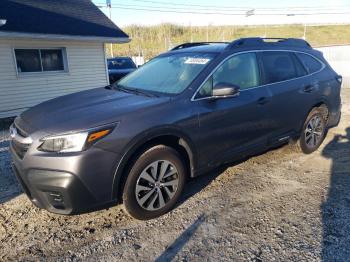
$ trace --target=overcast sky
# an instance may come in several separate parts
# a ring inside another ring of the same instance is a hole
[[[238,1],[232,0],[175,0],[111,0],[112,6],[112,20],[119,26],[123,26],[131,24],[137,24],[148,25],[168,22],[186,25],[206,25],[210,24],[217,25],[248,24],[270,24],[303,23],[309,24],[318,23],[350,23],[350,0],[267,0],[263,1],[253,0]],[[108,11],[105,0],[92,0],[96,5],[101,6],[101,10],[108,15]],[[252,16],[246,17],[244,14],[251,9],[255,9]]]

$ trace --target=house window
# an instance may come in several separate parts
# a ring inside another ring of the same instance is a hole
[[[66,53],[64,48],[57,49],[14,49],[16,59],[17,69],[18,73],[43,72],[48,72],[67,71],[66,58]]]

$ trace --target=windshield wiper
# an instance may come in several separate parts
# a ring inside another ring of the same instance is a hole
[[[158,97],[157,95],[150,93],[149,92],[138,89],[129,88],[121,85],[117,85],[112,87],[116,88],[115,89],[129,93],[139,94],[150,97]]]
[[[150,97],[160,97],[157,95],[143,90],[137,89],[132,89],[133,92],[139,94],[144,95]]]

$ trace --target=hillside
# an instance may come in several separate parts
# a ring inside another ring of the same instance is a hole
[[[114,56],[128,55],[126,56],[142,54],[147,60],[161,53],[178,44],[186,42],[209,41],[230,41],[242,37],[249,37],[253,36],[266,37],[293,37],[302,38],[304,34],[304,25],[262,26],[203,26],[199,27],[181,26],[170,24],[163,24],[154,26],[142,26],[134,25],[122,28],[133,39],[129,44],[113,45],[113,52]],[[350,25],[329,25],[325,26],[306,26],[306,39],[314,46],[341,44],[345,44],[350,43]],[[109,45],[107,45],[107,55],[110,56]]]

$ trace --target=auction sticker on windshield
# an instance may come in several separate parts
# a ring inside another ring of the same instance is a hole
[[[203,58],[188,58],[185,62],[185,64],[207,64],[210,60],[211,59]]]

